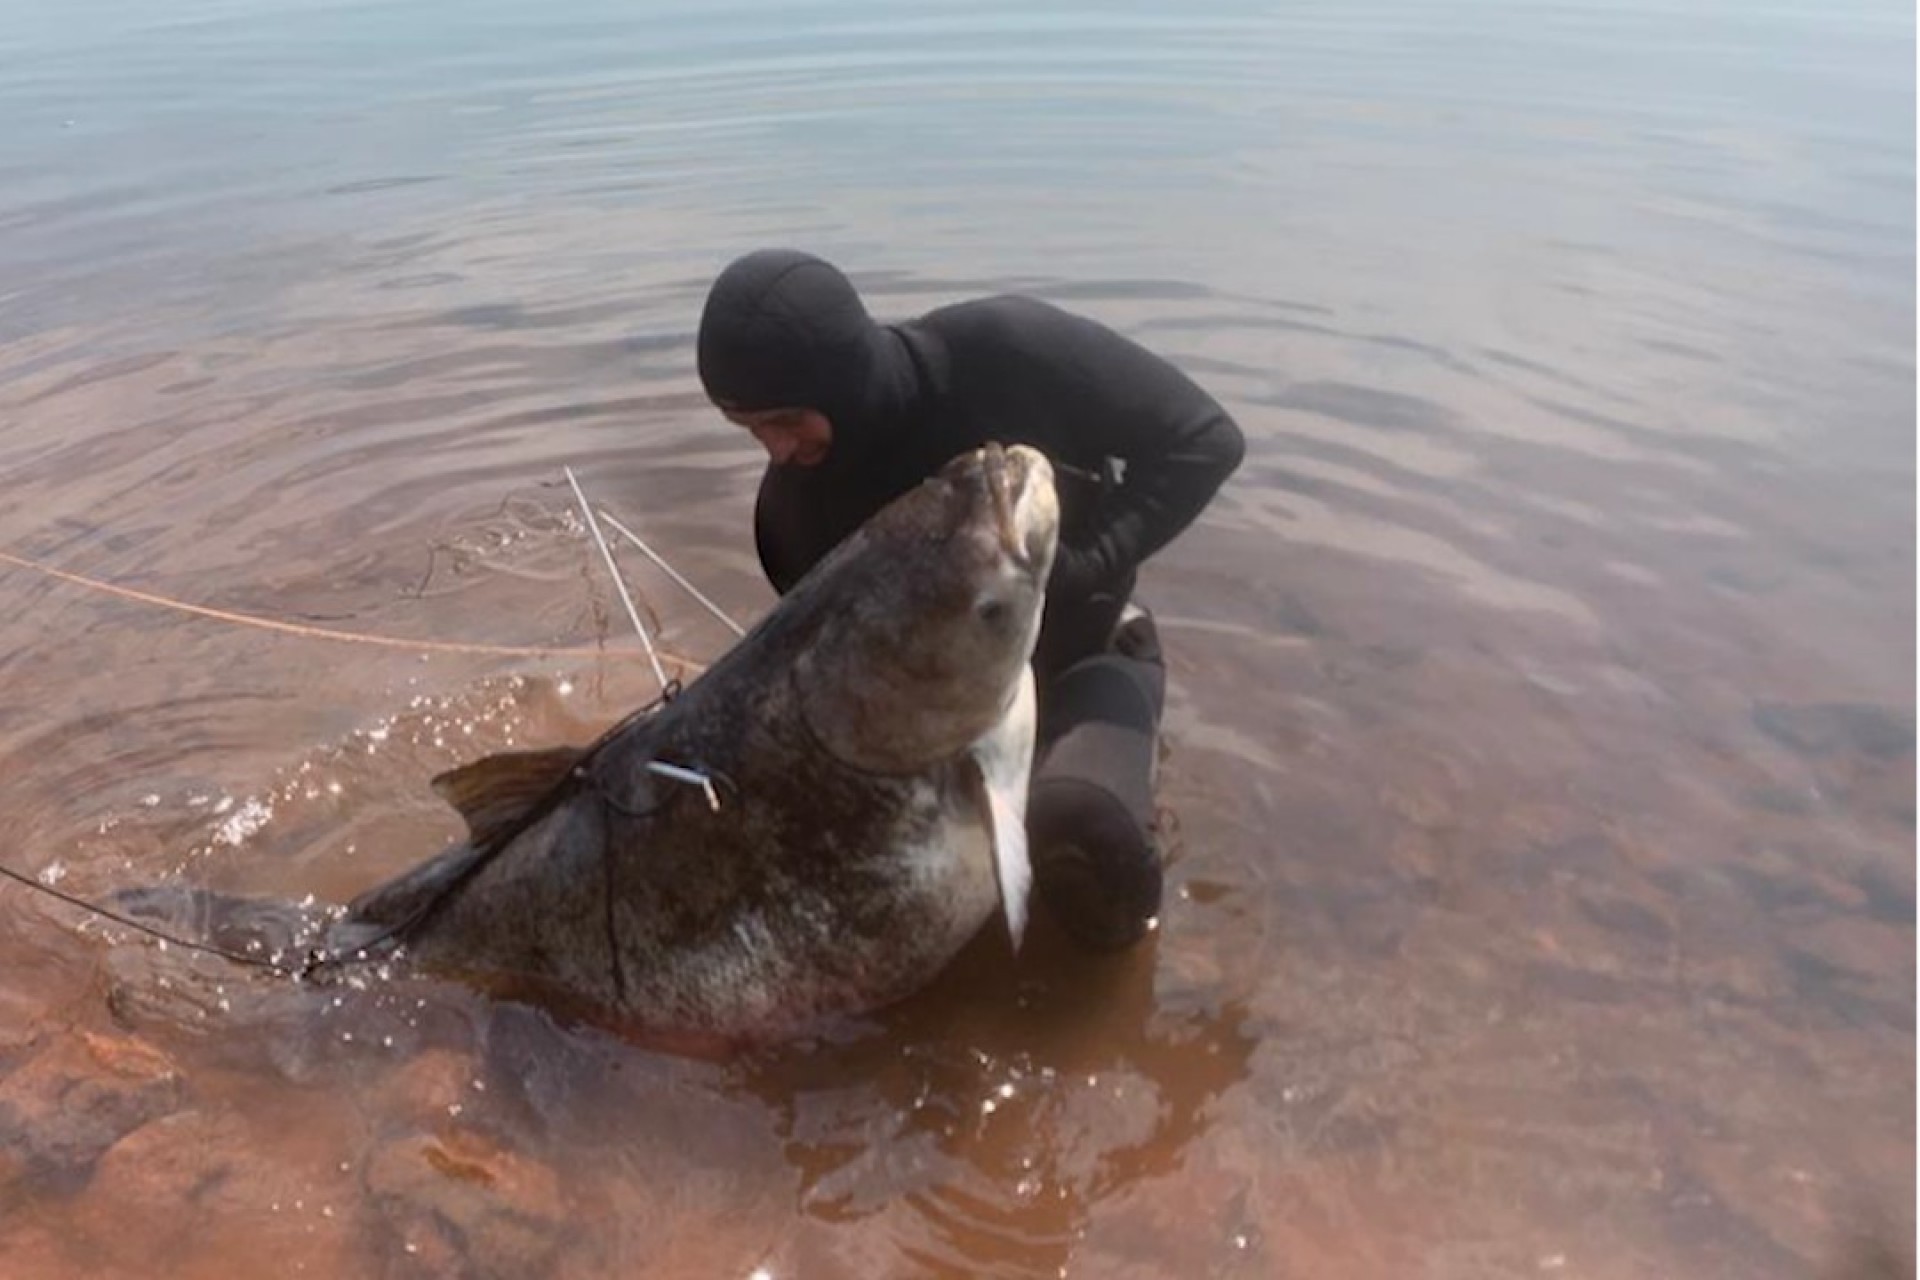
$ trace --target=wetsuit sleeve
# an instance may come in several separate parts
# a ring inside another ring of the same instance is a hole
[[[1118,458],[1125,464],[1122,481],[1102,505],[1100,517],[1071,544],[1063,544],[1053,586],[1071,595],[1123,578],[1182,531],[1198,516],[1244,458],[1244,435],[1218,402],[1169,362],[1102,325],[1041,304],[1031,304],[1019,318],[1019,341],[1049,399],[1053,428],[1074,451]]]
[[[802,492],[800,479],[788,470],[769,467],[763,476],[754,510],[754,532],[756,549],[766,578],[778,594],[785,596],[826,549],[815,547],[820,542],[818,513],[810,511]]]

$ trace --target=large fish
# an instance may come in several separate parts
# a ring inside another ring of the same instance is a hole
[[[434,785],[468,820],[470,839],[355,901],[328,939],[335,952],[385,954],[408,966],[610,1021],[668,1041],[720,1045],[782,1037],[828,1015],[868,1010],[908,994],[929,980],[1000,910],[1018,945],[1030,884],[1023,813],[1036,724],[1030,659],[1057,540],[1058,511],[1049,462],[1032,448],[991,446],[962,456],[889,505],[830,554],[712,669],[659,709],[617,726],[592,747],[494,755],[441,776]],[[714,781],[712,793],[650,767],[696,771]]]

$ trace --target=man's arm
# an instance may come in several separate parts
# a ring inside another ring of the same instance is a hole
[[[1168,361],[1102,325],[1041,303],[1022,308],[1012,336],[1026,349],[1038,383],[1055,403],[1059,428],[1078,448],[1121,459],[1124,477],[1102,505],[1099,517],[1078,543],[1062,545],[1049,589],[1071,597],[1121,579],[1184,530],[1201,512],[1244,458],[1244,435],[1220,404]]]
[[[785,596],[819,557],[817,529],[820,514],[810,508],[803,491],[805,477],[792,468],[768,467],[763,475],[754,507],[754,534],[756,548],[765,576],[778,594]]]
[[[851,530],[846,513],[857,509],[818,472],[807,468],[770,466],[764,472],[754,507],[754,542],[765,575],[778,594],[784,596]]]

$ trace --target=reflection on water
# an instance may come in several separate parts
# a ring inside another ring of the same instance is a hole
[[[799,1174],[798,1207],[807,1220],[782,1249],[780,1273],[853,1272],[874,1246],[862,1243],[856,1255],[831,1227],[890,1217],[924,1221],[926,1232],[895,1229],[892,1256],[870,1260],[883,1274],[917,1269],[959,1276],[1001,1266],[1019,1274],[1053,1274],[1070,1263],[1095,1208],[1136,1184],[1175,1171],[1188,1144],[1207,1129],[1207,1109],[1226,1089],[1245,1080],[1252,1046],[1243,1004],[1212,991],[1156,1002],[1153,947],[1117,963],[1086,962],[1043,928],[1025,962],[1016,969],[1000,940],[986,937],[927,995],[889,1014],[874,1031],[839,1042],[803,1045],[737,1068],[738,1085],[770,1104],[787,1159]]]
[[[691,338],[707,280],[736,251],[793,242],[842,260],[884,317],[1003,288],[1042,293],[1165,350],[1224,400],[1249,433],[1249,460],[1209,515],[1145,573],[1173,663],[1161,796],[1170,896],[1158,935],[1117,962],[1075,958],[1043,927],[1019,958],[988,934],[930,991],[815,1041],[731,1064],[676,1060],[442,983],[307,988],[151,945],[52,903],[0,891],[0,1243],[10,1275],[224,1275],[266,1265],[304,1275],[1743,1276],[1910,1274],[1914,1146],[1914,155],[1911,9],[1878,0],[1813,3],[1207,5],[1177,14],[1066,6],[666,5],[215,0],[25,2],[0,18],[0,550],[139,591],[340,632],[570,651],[518,658],[276,635],[0,568],[0,746],[13,864],[83,895],[154,882],[336,901],[437,849],[458,827],[426,785],[437,770],[500,747],[582,740],[653,693],[571,511],[562,465],[737,617],[767,606],[747,531],[755,455],[701,400]],[[730,638],[636,556],[625,564],[673,650],[699,660]]]

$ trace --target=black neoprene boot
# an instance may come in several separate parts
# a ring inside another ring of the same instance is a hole
[[[1038,894],[1047,911],[1078,944],[1092,951],[1111,952],[1128,948],[1146,934],[1160,908],[1163,883],[1160,855],[1152,830],[1158,724],[1164,700],[1165,674],[1151,617],[1142,614],[1121,624],[1109,649],[1069,667],[1043,692],[1041,733],[1028,800],[1029,840]]]

